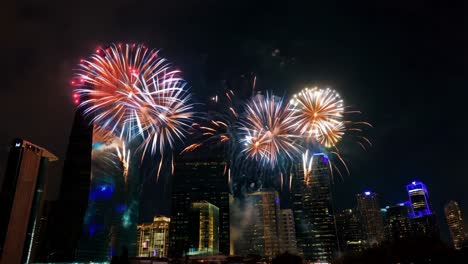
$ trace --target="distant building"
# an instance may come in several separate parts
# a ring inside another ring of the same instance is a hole
[[[337,240],[332,197],[330,164],[327,156],[322,153],[317,153],[308,158],[299,166],[295,169],[292,186],[293,204],[293,212],[295,220],[296,235],[299,250],[302,251],[305,259],[311,261],[329,262],[335,257],[338,251],[338,244]]]
[[[37,240],[44,238],[39,236],[40,216],[45,203],[44,196],[47,169],[49,162],[57,161],[59,159],[47,150],[22,139],[15,139],[12,143],[10,150],[6,171],[0,194],[0,263],[27,263],[32,262],[35,256],[30,253],[35,252],[38,245]]]
[[[345,209],[336,215],[336,220],[337,230],[339,241],[340,250],[342,253],[359,252],[364,250],[366,246],[366,237],[364,233],[363,227],[358,214],[355,209]]]
[[[70,135],[62,173],[59,198],[51,209],[47,232],[47,250],[44,250],[41,261],[46,262],[52,261],[57,262],[71,262],[75,260],[75,255],[82,230],[83,222],[88,204],[88,197],[91,179],[91,161],[92,143],[93,127],[88,120],[83,117],[83,111],[80,107],[75,113]]]
[[[280,253],[288,252],[292,254],[298,254],[297,245],[296,234],[293,214],[292,209],[282,209],[279,216],[280,218],[279,224],[280,226],[279,231],[280,229]]]
[[[367,243],[370,245],[380,243],[385,240],[384,232],[384,228],[382,216],[381,217],[380,212],[379,199],[378,194],[370,191],[363,192],[365,193],[355,195],[357,198],[357,206],[358,210],[365,232],[367,239]]]
[[[219,208],[208,202],[204,201],[192,202],[190,215],[189,244],[189,255],[217,255],[219,252]]]
[[[396,205],[391,206],[387,206],[384,210],[385,210],[385,215],[384,219],[386,239],[390,241],[396,241],[402,239],[408,238],[412,235],[411,224],[410,220],[408,216],[410,212],[410,206],[405,203],[401,203]]]
[[[241,250],[241,255],[259,255],[266,258],[271,259],[280,253],[280,205],[278,193],[273,190],[262,190],[256,192],[247,194],[246,198],[248,202],[252,203],[253,207],[252,220],[244,231],[243,242],[243,246]]]
[[[464,225],[461,211],[459,206],[456,201],[449,201],[446,205],[444,209],[446,220],[449,228],[452,241],[453,245],[455,249],[461,249],[464,243],[467,239],[464,230]]]
[[[168,257],[169,235],[169,230],[170,218],[162,216],[155,216],[152,223],[147,223],[138,225],[137,242],[137,256],[142,257]]]
[[[425,184],[416,180],[405,186],[409,197],[410,211],[409,215],[413,236],[440,237],[439,229],[437,223],[436,218],[432,210],[429,198],[429,194]]]
[[[432,212],[429,200],[429,195],[426,186],[422,182],[414,181],[406,186],[411,206],[410,218],[414,218],[432,214]]]
[[[221,157],[213,157],[212,152],[208,152],[201,153],[196,151],[184,155],[176,160],[174,169],[171,213],[170,238],[169,256],[174,257],[180,257],[186,255],[189,250],[189,232],[193,226],[190,224],[190,215],[192,202],[206,201],[219,208],[219,253],[227,255],[230,253],[230,236],[229,213],[229,191],[228,178],[225,172],[225,163]]]

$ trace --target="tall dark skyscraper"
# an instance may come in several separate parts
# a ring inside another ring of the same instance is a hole
[[[378,194],[370,191],[366,191],[364,193],[356,195],[357,201],[357,205],[358,211],[362,221],[367,238],[367,243],[370,245],[382,242],[384,239],[384,228],[383,221],[382,217],[380,213],[379,198]]]
[[[406,186],[409,198],[409,202],[411,206],[409,215],[411,224],[412,233],[416,236],[425,236],[438,237],[440,236],[436,218],[432,210],[429,198],[429,193],[424,183],[418,181],[414,181]]]
[[[230,251],[229,222],[229,195],[228,178],[225,172],[225,163],[221,158],[208,154],[213,152],[201,148],[200,150],[188,153],[179,158],[175,163],[173,183],[170,234],[170,242],[169,255],[177,257],[188,253],[190,245],[188,244],[189,238],[189,231],[192,227],[190,221],[191,204],[194,202],[206,201],[216,206],[219,210],[219,253],[228,255]]]
[[[40,222],[39,215],[44,205],[44,193],[48,163],[59,159],[48,151],[27,141],[20,139],[15,139],[12,144],[9,155],[6,172],[0,195],[0,206],[1,210],[0,219],[0,262],[10,264],[29,263],[31,260],[31,253],[37,244],[36,242],[38,233],[37,228]]]
[[[336,215],[336,220],[337,230],[339,241],[340,251],[343,253],[355,252],[359,252],[365,249],[366,245],[366,237],[364,233],[363,227],[358,214],[355,209],[345,209]]]
[[[82,111],[77,110],[75,115],[69,140],[69,144],[64,162],[59,198],[52,212],[47,231],[49,239],[47,247],[47,253],[44,257],[43,261],[75,261],[75,253],[82,230],[82,226],[84,217],[87,207],[91,175],[92,128],[87,120],[84,119]]]
[[[409,204],[405,203],[401,203],[393,206],[388,206],[384,209],[385,211],[384,223],[385,227],[385,235],[387,240],[392,241],[396,241],[402,239],[409,238],[412,234],[411,225],[409,217],[410,208]]]
[[[322,153],[318,153],[313,155],[310,159],[304,162],[305,168],[302,166],[297,169],[293,181],[292,191],[293,199],[293,213],[294,215],[298,246],[302,251],[306,260],[328,262],[333,259],[338,250],[335,221],[334,217],[331,184],[331,176],[328,157]]]

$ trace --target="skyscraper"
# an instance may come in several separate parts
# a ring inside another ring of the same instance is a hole
[[[355,195],[357,198],[357,206],[358,210],[367,238],[367,243],[370,245],[382,242],[384,239],[384,229],[383,220],[380,214],[379,199],[378,194],[370,191],[363,192],[365,193]]]
[[[155,216],[152,223],[147,223],[138,225],[137,244],[137,256],[142,257],[168,257],[169,235],[169,230],[170,218],[162,216]]]
[[[449,229],[452,240],[453,245],[456,250],[462,248],[463,243],[467,240],[464,231],[462,214],[459,206],[456,201],[449,201],[446,205],[444,209],[446,219]]]
[[[280,229],[279,227],[281,240],[280,243],[280,252],[288,252],[294,254],[298,254],[297,245],[296,234],[292,209],[281,209],[279,217],[280,217],[279,221]]]
[[[406,186],[411,206],[410,218],[414,218],[432,214],[431,207],[429,201],[429,195],[426,186],[422,182],[414,181]]]
[[[90,189],[87,210],[84,218],[81,235],[77,248],[76,259],[80,261],[106,261],[121,254],[125,247],[131,257],[136,255],[136,249],[137,225],[139,208],[140,164],[140,159],[130,150],[126,148],[120,138],[93,131],[93,141],[91,175]]]
[[[38,233],[36,228],[40,222],[39,215],[44,204],[44,193],[48,163],[59,159],[47,150],[22,139],[15,139],[12,143],[10,150],[5,176],[0,195],[0,205],[1,210],[0,221],[0,262],[5,264],[26,263],[30,262],[31,252],[35,244],[35,237]]]
[[[48,240],[42,261],[51,261],[70,262],[75,260],[75,253],[82,230],[82,225],[87,207],[91,176],[92,127],[89,123],[83,116],[82,110],[78,109],[75,114],[65,158],[60,188],[60,194],[55,206],[51,208],[51,216],[49,220],[47,231]]]
[[[336,215],[336,220],[337,230],[339,241],[340,251],[343,253],[355,252],[359,252],[365,249],[366,245],[366,237],[364,233],[363,227],[358,214],[355,209],[345,209]]]
[[[175,162],[173,181],[172,196],[169,255],[173,257],[179,257],[188,253],[189,245],[190,216],[191,206],[192,202],[206,201],[219,208],[219,253],[228,255],[230,251],[229,208],[229,195],[228,178],[225,172],[225,164],[220,157],[213,157],[212,152],[207,152],[203,152],[196,151],[185,154],[177,160]]]
[[[409,204],[403,203],[395,205],[386,207],[385,210],[386,211],[384,219],[385,231],[386,239],[390,241],[396,241],[402,239],[409,238],[412,234],[411,225],[409,217],[410,208]]]
[[[412,232],[414,236],[420,236],[439,237],[439,229],[437,223],[436,218],[432,210],[429,198],[429,194],[425,184],[419,181],[414,181],[409,184],[405,187],[408,193],[410,207],[410,211],[409,215],[410,219]]]
[[[190,223],[191,227],[189,233],[189,255],[215,255],[219,253],[219,208],[208,202],[204,201],[192,202],[190,216]]]
[[[255,254],[266,258],[271,259],[280,253],[280,210],[279,197],[277,192],[273,190],[263,190],[247,194],[246,200],[252,204],[253,208],[252,212],[251,221],[244,232],[243,245],[241,252],[242,255]]]
[[[296,234],[298,246],[303,253],[306,260],[328,262],[333,259],[338,250],[335,221],[334,217],[331,184],[330,164],[327,156],[322,153],[315,153],[310,160],[304,161],[304,166],[297,167],[293,180],[292,190],[293,200],[293,212],[295,220]]]

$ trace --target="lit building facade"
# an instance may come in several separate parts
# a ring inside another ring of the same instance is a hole
[[[39,238],[40,214],[44,206],[44,196],[47,169],[50,162],[56,161],[59,159],[47,150],[22,139],[15,139],[11,146],[4,180],[0,194],[0,207],[2,212],[0,216],[0,263],[27,263],[32,262],[36,257],[30,253],[35,253]]]
[[[298,254],[297,246],[296,233],[295,229],[294,218],[292,209],[281,209],[279,214],[280,219],[279,223],[280,227],[280,251],[281,253],[288,252],[294,254]]]
[[[364,233],[363,227],[358,214],[355,209],[345,209],[336,215],[336,221],[339,244],[341,253],[359,252],[364,250],[366,246],[366,237]]]
[[[271,259],[280,253],[280,216],[281,212],[280,207],[279,197],[277,192],[273,190],[262,190],[256,192],[247,194],[246,198],[248,202],[252,204],[253,208],[252,213],[252,220],[246,228],[243,239],[243,246],[241,250],[241,255],[259,255],[268,259]]]
[[[172,200],[171,215],[169,256],[174,257],[180,257],[188,254],[190,246],[188,242],[190,230],[193,228],[190,221],[190,217],[192,208],[192,202],[206,201],[215,206],[219,209],[219,250],[220,254],[229,255],[230,251],[229,198],[228,175],[225,174],[225,163],[221,157],[214,157],[208,154],[213,152],[208,152],[202,153],[195,151],[183,155],[176,160],[174,169],[172,193],[171,200]]]
[[[137,242],[137,256],[142,257],[168,257],[169,235],[169,230],[170,218],[162,216],[155,216],[152,223],[147,223],[138,225]]]
[[[367,244],[370,245],[381,243],[385,238],[383,221],[382,217],[380,213],[379,198],[378,194],[370,191],[367,191],[363,193],[356,195],[358,212],[362,222],[367,239]]]
[[[293,213],[295,220],[296,236],[298,243],[298,249],[302,251],[305,259],[311,261],[330,262],[336,255],[338,251],[338,245],[333,207],[330,165],[328,158],[324,153],[316,153],[309,159],[304,161],[304,165],[299,166],[295,169],[292,186]]]
[[[401,203],[396,205],[391,206],[387,206],[384,210],[385,210],[384,222],[385,228],[385,234],[386,240],[392,241],[396,241],[407,238],[412,236],[412,232],[410,218],[409,219],[410,208],[409,204],[405,203]]]
[[[204,201],[192,202],[190,216],[190,225],[191,227],[189,233],[189,255],[217,255],[219,252],[219,208],[208,202]]]
[[[437,224],[436,217],[432,210],[429,198],[429,193],[427,189],[425,184],[419,181],[414,181],[406,186],[407,193],[409,198],[410,210],[409,216],[411,225],[412,233],[415,236],[436,237],[440,237],[439,229]]]
[[[455,249],[461,249],[464,243],[467,239],[464,230],[464,225],[461,211],[459,206],[456,201],[450,201],[445,205],[444,211],[446,219],[449,229],[453,245]]]
[[[408,193],[409,199],[411,206],[410,217],[415,218],[427,215],[431,215],[432,213],[431,207],[429,201],[429,195],[426,186],[421,182],[417,181],[413,181],[413,182],[407,185],[406,188]]]

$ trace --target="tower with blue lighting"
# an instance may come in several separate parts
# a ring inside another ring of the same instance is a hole
[[[139,207],[139,189],[140,181],[139,166],[140,159],[132,157],[122,160],[121,156],[123,152],[129,153],[124,149],[122,152],[122,142],[117,138],[102,137],[94,131],[93,136],[91,170],[91,179],[90,183],[87,209],[84,217],[81,235],[77,248],[76,261],[109,261],[112,257],[121,255],[125,247],[128,251],[129,256],[134,256],[136,252],[137,226]]]
[[[406,187],[408,194],[411,207],[410,217],[413,218],[419,217],[427,215],[431,215],[432,213],[431,207],[429,201],[429,195],[425,184],[419,181],[414,181],[409,184]]]
[[[419,181],[413,181],[405,187],[408,193],[410,208],[409,218],[410,218],[412,232],[414,236],[439,237],[440,235],[435,215],[432,210],[429,198],[429,194],[427,188],[425,184]]]

